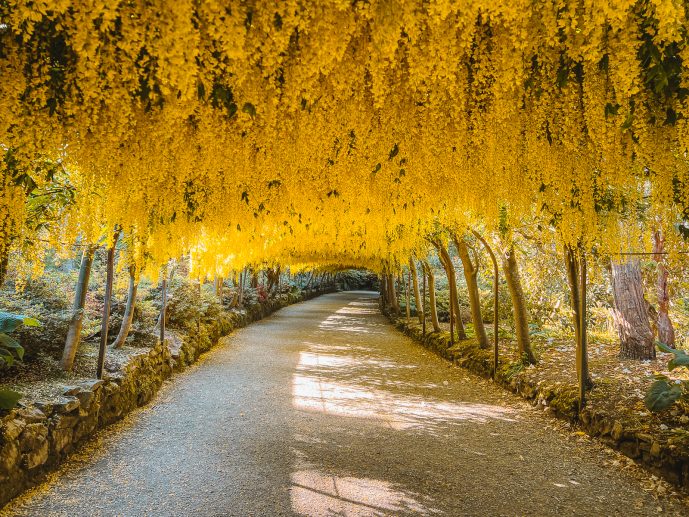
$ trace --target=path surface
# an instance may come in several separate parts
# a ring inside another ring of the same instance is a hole
[[[6,511],[12,515],[123,516],[432,515],[629,515],[686,514],[686,509],[671,500],[654,500],[635,478],[602,462],[611,457],[599,447],[580,443],[552,429],[553,421],[492,385],[448,364],[401,335],[379,314],[373,292],[331,294],[281,310],[273,316],[235,333],[199,364],[168,383],[154,403],[104,433],[49,482]]]

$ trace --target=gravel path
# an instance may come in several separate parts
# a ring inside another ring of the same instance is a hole
[[[100,435],[45,484],[6,509],[5,515],[59,516],[266,516],[283,515],[334,516],[357,515],[589,515],[688,515],[678,499],[654,498],[643,478],[617,466],[619,457],[575,435],[558,429],[563,426],[491,384],[448,364],[400,334],[379,314],[374,293],[352,292],[329,295],[286,308],[269,318],[237,332],[203,360],[167,385],[153,403]]]

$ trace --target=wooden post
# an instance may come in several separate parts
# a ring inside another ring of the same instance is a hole
[[[107,270],[104,302],[102,314],[100,342],[97,366],[97,379],[103,379],[104,366],[109,326],[109,321],[111,309],[111,304],[114,270],[115,247],[119,236],[119,230],[116,230],[113,237],[113,241],[107,253]]]

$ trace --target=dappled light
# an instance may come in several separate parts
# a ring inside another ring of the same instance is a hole
[[[290,491],[293,511],[300,515],[312,517],[321,516],[377,516],[388,515],[400,512],[411,513],[418,515],[430,515],[440,513],[418,502],[414,495],[405,493],[395,488],[392,483],[380,480],[331,475],[317,470],[303,470],[292,473],[292,485]]]
[[[360,308],[372,305],[358,302],[358,306],[351,303],[340,309],[319,324],[318,329],[331,328],[352,333],[351,344],[330,347],[326,344],[304,342],[305,350],[300,352],[292,382],[293,403],[296,408],[346,417],[371,419],[394,430],[414,429],[435,434],[448,426],[469,422],[484,423],[492,419],[513,422],[515,417],[513,410],[488,404],[453,401],[435,394],[427,396],[413,395],[409,392],[422,387],[442,393],[442,385],[424,383],[423,378],[415,378],[411,383],[397,378],[397,373],[416,368],[414,364],[402,364],[376,355],[374,350],[361,349],[358,345],[369,334],[374,333],[380,323],[364,316]],[[341,314],[362,314],[358,317],[346,317]]]

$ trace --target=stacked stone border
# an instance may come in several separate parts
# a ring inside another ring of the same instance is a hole
[[[146,404],[153,399],[165,380],[194,362],[204,353],[217,344],[219,339],[233,331],[263,318],[284,307],[334,291],[330,289],[280,295],[263,303],[257,303],[242,311],[224,311],[222,317],[198,323],[198,331],[183,335],[172,333],[165,344],[158,343],[151,348],[142,348],[140,353],[132,355],[124,366],[108,374],[104,380],[91,379],[81,381],[67,387],[59,399],[44,403],[39,402],[9,411],[0,421],[0,507],[25,490],[39,482],[65,460],[77,446],[96,432],[118,421],[135,409]]]
[[[669,430],[657,429],[650,435],[647,428],[641,429],[638,420],[612,417],[601,410],[596,410],[594,403],[579,412],[577,385],[534,380],[512,370],[503,362],[497,372],[495,382],[558,417],[567,420],[588,434],[633,459],[647,469],[686,491],[689,487],[689,435],[675,435]],[[398,329],[439,356],[480,376],[490,378],[492,374],[492,351],[481,349],[474,340],[464,340],[450,347],[449,332],[427,332],[424,337],[421,327],[413,321],[407,322],[405,318],[398,318],[387,315]]]

